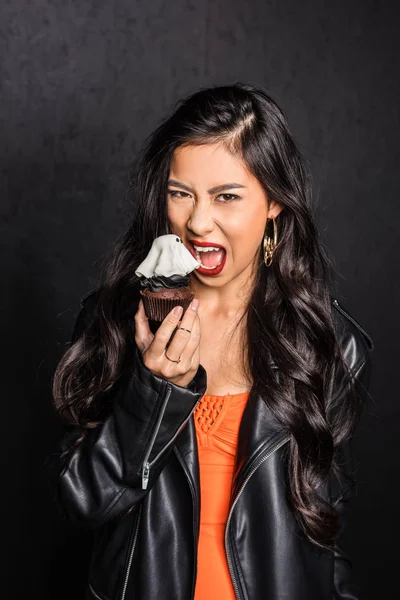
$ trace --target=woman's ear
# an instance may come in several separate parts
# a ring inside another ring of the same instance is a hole
[[[279,214],[283,208],[281,205],[273,201],[269,202],[269,207],[267,217],[270,218],[276,218]]]

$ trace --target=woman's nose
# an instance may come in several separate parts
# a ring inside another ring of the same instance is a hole
[[[213,224],[212,207],[204,205],[198,205],[194,206],[187,222],[187,226],[192,232],[200,237],[207,235],[213,228]]]

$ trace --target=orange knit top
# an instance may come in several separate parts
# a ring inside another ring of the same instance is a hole
[[[235,594],[230,575],[225,552],[224,537],[229,510],[231,487],[240,422],[250,392],[222,396],[204,395],[195,409],[194,416],[199,458],[201,500],[200,529],[198,547],[197,576],[194,600],[208,600],[213,597],[222,600],[235,600]]]

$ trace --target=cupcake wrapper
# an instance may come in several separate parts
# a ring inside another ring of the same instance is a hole
[[[194,293],[192,293],[187,298],[165,299],[159,299],[152,296],[148,296],[140,290],[146,314],[150,321],[162,322],[169,312],[176,306],[182,306],[185,312],[194,297]]]

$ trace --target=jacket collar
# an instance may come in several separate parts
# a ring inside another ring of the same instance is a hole
[[[260,453],[268,452],[278,441],[286,437],[288,433],[272,412],[261,395],[252,389],[245,407],[240,425],[236,460],[233,479],[233,493],[238,490],[248,470],[249,466]],[[176,447],[185,464],[187,473],[191,478],[198,497],[200,493],[197,442],[194,420],[192,416],[185,427],[176,439]]]
[[[245,408],[240,425],[236,459],[234,473],[234,491],[239,488],[242,481],[246,475],[248,466],[252,463],[254,459],[262,453],[267,452],[280,440],[289,434],[282,424],[273,413],[270,408],[261,395],[254,390],[251,390],[248,401]]]

